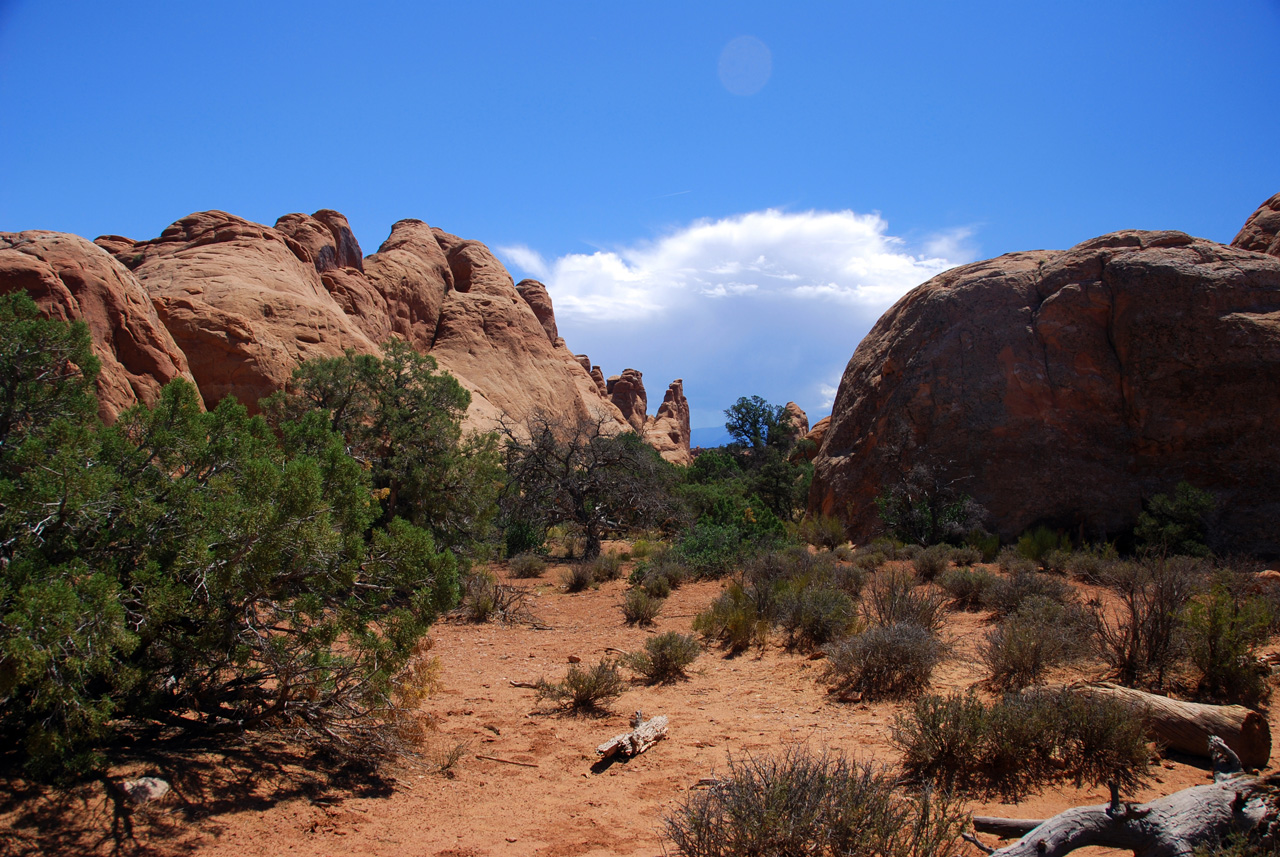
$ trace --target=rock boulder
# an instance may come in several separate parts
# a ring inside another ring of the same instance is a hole
[[[1280,192],[1265,202],[1250,216],[1241,230],[1233,241],[1231,246],[1280,257]]]
[[[1087,241],[1069,250],[1016,253],[952,269],[909,292],[883,316],[857,348],[844,373],[815,469],[809,509],[841,516],[856,541],[866,541],[879,527],[873,499],[917,463],[962,480],[963,490],[988,509],[992,526],[1008,539],[1039,523],[1053,524],[1085,538],[1112,536],[1133,526],[1145,500],[1184,480],[1213,493],[1219,503],[1213,538],[1215,548],[1280,554],[1280,313],[1280,259],[1172,232],[1123,231]]]

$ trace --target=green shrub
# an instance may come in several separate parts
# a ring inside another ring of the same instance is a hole
[[[661,610],[664,602],[664,597],[652,595],[643,588],[631,588],[625,594],[622,607],[624,618],[627,624],[632,625],[648,626],[653,625],[656,617]]]
[[[911,623],[900,623],[884,626],[878,625],[829,645],[825,650],[828,656],[827,679],[842,696],[859,694],[868,699],[901,698],[921,691],[928,683],[933,669],[942,658],[943,646],[934,634],[925,628]]]
[[[731,653],[743,652],[754,643],[763,646],[767,638],[770,623],[768,619],[761,617],[754,598],[740,583],[734,582],[705,610],[694,616],[692,628],[706,639],[723,643]]]
[[[832,550],[849,540],[844,525],[838,518],[828,515],[821,514],[814,516],[810,516],[801,521],[799,529],[800,535],[806,543]]]
[[[971,567],[984,561],[984,556],[982,550],[976,547],[966,545],[952,549],[950,557],[951,561],[958,567]]]
[[[674,631],[668,631],[653,637],[646,641],[643,651],[628,654],[625,659],[627,665],[652,683],[667,683],[686,678],[686,670],[696,659],[702,650],[694,637],[680,634]]]
[[[1048,573],[1059,574],[1067,574],[1073,563],[1073,552],[1069,550],[1057,549],[1051,549],[1045,553],[1041,559],[1041,564],[1044,571]]]
[[[1273,618],[1270,606],[1264,598],[1246,594],[1243,581],[1227,569],[1217,574],[1208,592],[1198,597],[1186,607],[1183,618],[1191,661],[1200,674],[1198,695],[1221,702],[1240,703],[1256,707],[1267,696],[1266,667],[1258,662],[1255,650],[1269,638]]]
[[[736,857],[740,855],[838,857],[845,855],[877,855],[881,857],[947,857],[956,852],[967,817],[953,798],[928,791],[903,795],[892,772],[868,763],[855,763],[824,753],[816,755],[798,745],[778,756],[729,760],[727,772],[710,789],[689,791],[665,819],[666,836],[684,857]]]
[[[641,538],[634,541],[630,552],[632,557],[637,560],[642,560],[651,556],[659,546],[649,540]]]
[[[994,562],[1000,550],[1000,537],[995,534],[989,534],[980,529],[971,531],[965,538],[965,544],[982,552],[982,562]]]
[[[800,584],[788,588],[780,599],[778,611],[778,621],[787,635],[788,646],[807,650],[822,646],[846,634],[855,622],[855,607],[853,601],[842,591],[828,586]]]
[[[1099,545],[1090,545],[1071,554],[1066,567],[1067,574],[1085,582],[1094,584],[1103,583],[1109,574],[1111,566],[1118,561],[1118,554],[1113,544],[1106,543]]]
[[[864,595],[862,606],[868,620],[878,625],[885,626],[907,623],[919,626],[936,635],[945,619],[945,596],[926,587],[919,587],[912,572],[901,569],[886,569],[876,574]]]
[[[990,672],[988,681],[991,687],[1000,690],[1016,690],[1040,682],[1048,669],[1073,661],[1087,653],[1092,628],[1089,615],[1075,605],[1068,606],[1043,598],[1033,597],[1022,602],[1018,609],[989,631],[979,654]]]
[[[854,559],[855,553],[853,547],[848,544],[842,544],[835,547],[833,551],[837,559],[843,562],[850,562]]]
[[[539,578],[545,571],[547,566],[544,558],[537,554],[531,553],[523,553],[510,558],[508,565],[509,571],[511,576],[518,579],[528,579]]]
[[[886,563],[888,559],[885,554],[878,551],[863,553],[858,553],[852,560],[854,566],[862,570],[870,572],[874,572]]]
[[[596,569],[592,563],[583,562],[574,564],[562,572],[561,579],[568,593],[576,593],[585,591],[589,589],[598,587],[596,576]]]
[[[951,557],[952,549],[946,545],[934,545],[919,552],[912,560],[915,571],[920,580],[931,582],[948,569]]]
[[[1039,526],[1023,535],[1018,541],[1016,549],[1021,556],[1036,563],[1040,563],[1046,554],[1052,551],[1070,551],[1071,547],[1070,539],[1065,535],[1043,526]]]
[[[1015,612],[1027,601],[1031,599],[1045,600],[1063,604],[1070,603],[1076,600],[1076,591],[1070,584],[1058,578],[1032,571],[1019,571],[1006,578],[998,578],[986,592],[986,606],[1000,616],[1006,616]]]
[[[672,590],[671,580],[665,574],[657,573],[650,573],[644,577],[640,584],[640,589],[653,598],[663,599],[668,598]]]
[[[988,707],[970,693],[919,697],[911,709],[896,718],[890,738],[902,754],[904,771],[911,780],[981,794],[998,793],[1017,800],[1032,787],[1061,775],[1091,786],[1114,781],[1123,791],[1132,792],[1146,781],[1150,761],[1145,730],[1139,716],[1119,702],[1065,691],[1007,696]]]
[[[953,606],[961,610],[972,611],[983,609],[987,602],[987,593],[1001,579],[986,571],[964,568],[950,570],[940,578],[938,582],[942,589],[951,597]]]
[[[1036,563],[1022,555],[1015,547],[1007,546],[999,551],[995,559],[1000,570],[1006,574],[1014,574],[1032,572],[1037,569]]]
[[[1216,506],[1216,501],[1212,494],[1198,489],[1186,482],[1181,482],[1176,486],[1173,498],[1161,493],[1153,497],[1139,517],[1134,533],[1140,552],[1167,555],[1182,555],[1202,558],[1209,554],[1207,521]]]
[[[551,684],[544,679],[537,680],[535,691],[539,700],[547,700],[566,705],[573,711],[597,710],[618,697],[627,689],[614,661],[603,659],[596,665],[587,669],[577,664],[571,665],[563,681]]]
[[[507,523],[503,533],[506,556],[514,557],[540,550],[546,541],[547,535],[545,527],[533,522],[517,519]]]

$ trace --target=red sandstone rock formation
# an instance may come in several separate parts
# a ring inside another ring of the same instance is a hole
[[[607,382],[607,392],[612,402],[620,411],[625,419],[635,431],[643,433],[647,419],[647,397],[640,371],[629,368],[624,370],[620,376],[611,376]]]
[[[25,289],[47,316],[63,320],[85,320],[91,332],[94,352],[102,364],[97,383],[100,417],[111,422],[123,411],[140,401],[151,404],[164,384],[178,377],[193,381],[185,356],[161,323],[147,293],[130,271],[108,252],[78,236],[44,231],[29,231],[18,233],[0,233],[0,294]],[[113,236],[114,246],[129,248],[134,242]]]
[[[879,528],[873,498],[918,462],[964,480],[962,489],[989,510],[992,525],[1007,539],[1042,521],[1094,539],[1133,526],[1144,500],[1185,480],[1214,494],[1219,504],[1214,536],[1217,547],[1280,554],[1280,327],[1280,259],[1171,232],[1122,231],[1087,241],[1069,250],[1015,253],[947,271],[910,292],[883,316],[855,351],[841,382],[827,434],[817,459],[809,509],[841,516],[856,541],[866,540]]]
[[[516,284],[516,290],[533,311],[546,333],[550,342],[554,345],[559,338],[550,297],[544,284],[536,280],[530,279],[525,279]],[[585,368],[590,371],[588,364]]]
[[[1244,226],[1233,241],[1231,246],[1280,257],[1280,192],[1265,202],[1249,217]]]
[[[690,411],[688,402],[684,395],[682,379],[676,379],[669,386],[655,416],[647,420],[643,433],[644,440],[659,452],[664,459],[674,464],[685,466],[692,464],[693,459],[690,450]]]
[[[796,429],[796,437],[801,438],[809,432],[809,421],[806,413],[799,405],[794,402],[788,402],[784,407],[784,413],[790,418],[792,426]]]

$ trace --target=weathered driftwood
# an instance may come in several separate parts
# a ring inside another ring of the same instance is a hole
[[[1246,768],[1261,769],[1267,766],[1271,750],[1271,738],[1267,720],[1258,713],[1239,705],[1219,706],[1182,701],[1105,682],[1082,682],[1066,686],[1073,692],[1116,700],[1130,707],[1142,716],[1152,737],[1173,750],[1191,755],[1206,756],[1209,735],[1219,736],[1238,756]]]
[[[1130,850],[1138,857],[1190,857],[1197,846],[1216,844],[1237,831],[1268,842],[1275,840],[1280,779],[1242,775],[1240,761],[1222,740],[1212,736],[1207,743],[1215,763],[1215,782],[1210,785],[1195,786],[1143,804],[1122,804],[1113,785],[1110,804],[1069,809],[1040,823],[1014,843],[992,852],[999,857],[1059,857],[1081,847],[1098,846]],[[981,818],[974,818],[975,830],[1000,833],[999,824],[1011,832],[1033,820]]]
[[[603,760],[617,754],[629,758],[644,752],[656,743],[667,736],[668,726],[668,717],[661,715],[648,720],[641,722],[631,731],[618,735],[597,747],[597,753]]]

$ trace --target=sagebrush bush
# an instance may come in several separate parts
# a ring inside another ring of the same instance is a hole
[[[926,629],[931,633],[937,633],[945,617],[945,596],[927,587],[918,586],[916,578],[909,570],[889,568],[877,573],[867,588],[862,601],[863,611],[869,621],[882,626],[906,623],[917,625]]]
[[[958,567],[971,567],[984,561],[984,557],[983,552],[980,548],[968,545],[952,548],[950,557],[951,561]]]
[[[498,583],[491,573],[484,571],[477,571],[466,576],[462,583],[462,596],[459,611],[464,618],[471,622],[482,623],[492,620],[513,621],[526,615],[525,592],[519,588]]]
[[[534,553],[523,553],[513,557],[509,561],[508,566],[511,577],[519,579],[528,579],[539,578],[545,571],[547,566],[544,558]]]
[[[821,514],[814,516],[809,516],[801,521],[799,529],[800,535],[807,543],[831,550],[848,541],[848,537],[844,525],[838,518],[828,515]]]
[[[574,711],[597,710],[618,697],[626,690],[626,685],[614,662],[608,659],[603,659],[594,667],[584,667],[578,664],[572,664],[562,682],[552,683],[540,678],[536,684],[535,692],[539,700],[549,700],[564,705]]]
[[[973,611],[984,609],[988,592],[999,579],[995,575],[985,571],[966,568],[957,568],[948,572],[938,579],[939,586],[951,597],[953,606],[960,610]]]
[[[874,572],[886,563],[888,559],[886,555],[879,551],[871,551],[869,552],[862,552],[855,555],[852,560],[854,566],[866,572]]]
[[[836,692],[844,696],[859,694],[868,699],[884,699],[901,698],[921,691],[928,683],[934,668],[943,657],[944,647],[934,634],[920,625],[904,622],[890,625],[877,625],[833,643],[826,647],[828,659],[826,678]]]
[[[1146,781],[1150,762],[1146,734],[1140,717],[1120,702],[1064,691],[1007,696],[987,706],[971,693],[921,696],[909,710],[896,718],[890,740],[901,751],[903,772],[913,781],[981,794],[997,793],[1016,800],[1034,786],[1064,775],[1078,784],[1115,782],[1124,791],[1131,792]]]
[[[667,683],[688,677],[685,670],[696,660],[702,649],[694,637],[680,634],[674,631],[668,631],[648,639],[642,651],[630,653],[625,657],[625,664],[652,683]]]
[[[1095,628],[1102,655],[1115,672],[1120,683],[1131,686],[1143,683],[1158,687],[1162,685],[1166,674],[1181,656],[1185,640],[1181,630],[1181,614],[1191,598],[1202,587],[1208,567],[1190,558],[1171,557],[1147,559],[1141,562],[1117,562],[1108,566],[1105,582],[1120,597],[1121,609],[1114,619],[1098,606],[1093,609]]]
[[[654,553],[658,546],[653,542],[647,539],[642,538],[634,540],[630,552],[633,559],[642,560],[648,558]]]
[[[1006,616],[1015,612],[1027,601],[1033,599],[1045,600],[1063,604],[1074,602],[1077,597],[1076,590],[1067,582],[1059,578],[1033,571],[1022,570],[1004,578],[999,578],[987,589],[985,605],[999,616]]]
[[[881,857],[948,857],[955,852],[968,818],[956,799],[930,791],[903,793],[892,771],[866,763],[858,763],[824,752],[815,754],[798,744],[773,757],[729,759],[727,772],[710,789],[689,791],[665,819],[666,834],[680,854],[690,857],[719,857],[805,855],[832,857],[847,855],[877,855]]]
[[[1024,601],[1015,612],[1007,616],[994,628],[989,631],[980,650],[980,657],[989,669],[988,685],[997,690],[1019,690],[1029,685],[1039,683],[1050,668],[1071,662],[1085,655],[1088,651],[1092,628],[1089,614],[1076,605],[1065,605],[1043,598],[1034,597]]]
[[[779,599],[778,622],[786,633],[788,646],[805,650],[820,647],[846,634],[855,622],[855,604],[843,591],[829,586],[800,584],[788,587]]]
[[[732,653],[744,651],[753,644],[763,646],[768,636],[769,620],[761,616],[755,600],[740,583],[733,582],[708,608],[695,616],[692,625],[692,629],[709,641],[720,641]]]
[[[951,559],[952,549],[946,545],[934,545],[920,551],[912,560],[915,571],[918,577],[925,582],[930,582],[948,569]]]
[[[849,562],[853,560],[855,555],[854,548],[848,544],[842,544],[835,547],[833,552],[837,559],[843,562]]]
[[[1071,576],[1088,583],[1097,584],[1103,582],[1110,572],[1111,566],[1118,561],[1118,554],[1113,544],[1105,543],[1100,545],[1090,545],[1070,555],[1066,570]]]
[[[590,568],[594,581],[598,583],[616,580],[621,576],[621,572],[623,559],[619,553],[612,552],[602,553],[585,564]]]
[[[1025,557],[1014,546],[1008,546],[1001,549],[995,559],[1001,572],[1011,575],[1036,571],[1037,566],[1035,562]]]
[[[625,622],[630,625],[650,626],[654,624],[654,620],[661,610],[664,603],[664,597],[651,595],[645,588],[636,587],[628,590],[624,596],[622,609]]]
[[[561,575],[562,582],[569,593],[579,593],[598,586],[594,567],[589,563],[577,563],[568,567]]]

